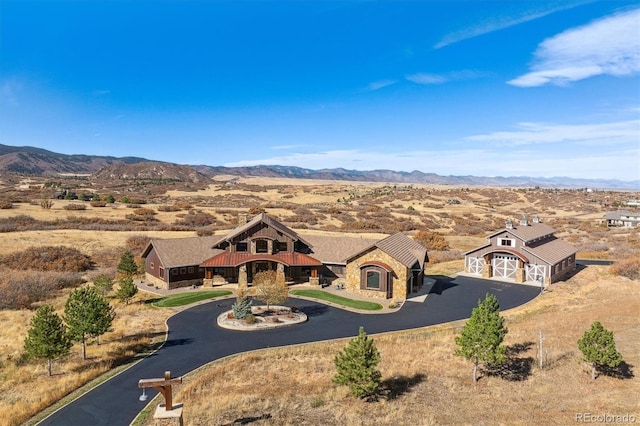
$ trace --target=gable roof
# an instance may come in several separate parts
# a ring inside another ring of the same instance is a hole
[[[338,236],[316,235],[305,235],[305,239],[312,245],[312,255],[324,263],[345,264],[348,259],[377,243],[378,239]]]
[[[554,234],[555,230],[547,224],[533,222],[526,225],[513,224],[513,228],[505,228],[488,236],[489,239],[503,232],[507,232],[526,242]]]
[[[557,263],[572,255],[577,254],[577,249],[570,244],[560,239],[554,237],[552,240],[547,240],[543,243],[532,246],[525,246],[521,248],[523,251],[531,253],[552,265]]]
[[[379,241],[374,245],[394,258],[407,267],[410,268],[414,266],[417,261],[420,268],[424,268],[424,263],[427,257],[427,249],[423,246],[411,238],[400,232],[399,232]]]
[[[397,233],[378,241],[362,250],[349,257],[347,261],[352,259],[374,248],[378,248],[408,268],[413,268],[417,262],[420,268],[424,268],[424,264],[427,259],[427,249],[417,242],[401,232]]]
[[[206,236],[204,237],[197,237],[166,239],[152,239],[148,244],[142,254],[143,259],[147,257],[153,247],[164,268],[198,265],[203,261],[223,252],[223,250],[213,248],[222,236]]]
[[[220,239],[220,242],[233,240],[232,239],[262,222],[268,226],[273,228],[296,241],[300,241],[311,248],[311,245],[301,238],[297,233],[281,223],[274,218],[263,212],[253,217],[252,219],[230,231],[227,235]]]

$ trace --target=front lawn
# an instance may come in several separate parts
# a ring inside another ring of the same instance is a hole
[[[165,297],[152,304],[157,307],[173,307],[182,306],[197,302],[204,300],[211,299],[223,296],[227,296],[232,294],[232,292],[227,290],[217,290],[215,291],[204,291],[181,293],[176,294]]]
[[[379,310],[383,308],[381,304],[373,302],[364,301],[352,299],[336,295],[335,294],[320,290],[292,290],[290,294],[323,300],[343,306],[363,310]]]

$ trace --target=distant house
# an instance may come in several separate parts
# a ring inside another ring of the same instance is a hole
[[[465,253],[465,272],[487,278],[497,278],[511,280],[516,283],[535,282],[549,284],[559,280],[562,276],[575,269],[575,257],[577,250],[569,244],[555,237],[553,228],[541,222],[535,215],[531,223],[524,216],[518,225],[509,220],[504,229],[489,235],[487,244]]]
[[[601,223],[606,222],[607,227],[630,227],[632,228],[640,226],[640,212],[633,212],[626,210],[621,210],[615,211],[606,212],[603,218],[601,219]]]
[[[204,237],[180,239],[151,240],[143,253],[147,280],[160,287],[173,288],[194,285],[212,286],[232,283],[240,285],[250,285],[256,273],[267,270],[275,270],[288,282],[308,282],[315,285],[328,284],[341,277],[346,281],[346,291],[381,298],[406,298],[409,293],[418,289],[422,283],[427,252],[420,244],[400,232],[380,240],[341,236],[307,235],[303,237],[267,214],[262,213],[243,223],[224,236]]]

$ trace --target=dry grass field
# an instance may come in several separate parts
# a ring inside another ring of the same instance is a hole
[[[382,357],[383,390],[378,402],[366,402],[349,396],[346,389],[330,382],[335,370],[332,359],[346,344],[346,340],[266,350],[235,356],[212,364],[186,377],[173,398],[184,403],[185,425],[224,425],[237,424],[274,425],[321,425],[332,424],[353,425],[514,424],[558,425],[573,424],[577,413],[632,415],[640,419],[638,367],[640,363],[640,287],[638,282],[609,275],[606,267],[589,267],[570,280],[554,285],[551,290],[527,305],[505,313],[509,330],[505,343],[511,348],[510,370],[489,375],[485,372],[478,383],[472,383],[470,363],[453,355],[455,336],[462,324],[437,326],[414,331],[373,336]],[[601,375],[595,381],[591,379],[588,366],[582,362],[576,342],[595,319],[614,332],[618,351],[622,353],[631,373],[625,379]],[[544,335],[544,368],[539,368],[536,353],[540,329]]]
[[[62,245],[75,248],[92,258],[96,268],[84,274],[87,281],[103,272],[113,273],[117,257],[125,250],[131,237],[173,238],[225,232],[237,225],[238,213],[268,212],[302,234],[337,232],[378,237],[398,230],[413,235],[422,229],[443,233],[451,250],[429,253],[438,263],[428,265],[430,274],[452,274],[462,269],[462,253],[484,243],[486,235],[504,226],[505,219],[537,214],[579,249],[578,257],[617,259],[639,253],[640,239],[637,230],[607,229],[597,219],[638,194],[610,191],[589,192],[575,190],[468,188],[446,186],[218,177],[205,190],[120,186],[112,188],[99,187],[100,194],[113,194],[118,202],[98,208],[82,201],[54,200],[51,209],[42,208],[39,201],[48,194],[44,179],[33,178],[27,191],[17,188],[25,182],[0,181],[0,201],[12,208],[0,208],[0,256],[33,247]],[[360,416],[404,424],[450,423],[453,410],[447,401],[472,399],[480,411],[499,411],[503,401],[521,400],[524,418],[508,413],[496,414],[496,423],[525,423],[533,411],[545,413],[550,422],[565,423],[563,415],[579,408],[576,401],[559,408],[558,395],[570,394],[578,402],[580,396],[567,391],[569,385],[585,390],[607,389],[614,394],[634,386],[637,396],[637,379],[621,380],[604,377],[592,383],[583,374],[575,352],[575,339],[593,318],[615,331],[619,347],[630,364],[637,365],[638,326],[623,314],[637,319],[637,283],[609,276],[603,268],[589,268],[538,300],[520,314],[510,313],[509,344],[533,342],[539,326],[546,331],[550,368],[531,371],[526,380],[514,382],[489,376],[473,387],[468,382],[469,366],[451,356],[452,329],[376,337],[385,361],[381,366],[391,393],[374,405],[345,398],[344,391],[330,385],[331,360],[340,343],[247,355],[229,360],[227,368],[211,367],[219,376],[211,392],[192,390],[180,396],[195,406],[200,391],[204,400],[220,403],[212,412],[213,423],[271,414],[273,424],[304,424],[297,413],[305,413],[307,425],[336,420],[342,424],[358,424]],[[22,345],[34,309],[0,310],[0,409],[4,412],[0,424],[18,424],[88,381],[133,358],[161,340],[168,311],[149,308],[138,295],[138,302],[128,306],[113,302],[117,312],[114,330],[87,348],[90,359],[82,362],[76,346],[70,356],[54,365],[54,378],[47,378],[44,363],[24,361]],[[254,386],[248,386],[235,376],[248,361],[266,375]],[[47,302],[61,312],[69,289],[56,291]],[[602,404],[586,396],[584,408],[596,411],[614,400],[601,394]],[[77,191],[96,191],[85,181],[61,180]],[[0,284],[9,283],[17,273],[0,264]],[[207,424],[190,410],[188,424]],[[136,206],[119,201],[124,195],[144,202]],[[462,423],[476,423],[471,411],[460,418]],[[397,352],[408,340],[416,352]],[[307,375],[311,378],[309,389],[296,382]],[[527,358],[535,351],[530,347],[518,356]],[[85,206],[80,210],[67,210],[69,203]],[[620,410],[633,408],[621,397]],[[219,394],[220,382],[232,386]],[[146,333],[133,334],[131,324]],[[227,392],[222,400],[209,397]],[[286,368],[293,372],[285,377],[280,374]],[[388,363],[393,359],[400,361],[395,367]],[[305,394],[297,395],[295,389],[304,389]]]

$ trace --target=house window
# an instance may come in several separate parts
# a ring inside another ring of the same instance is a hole
[[[180,270],[180,274],[184,275],[185,273],[186,275],[186,269],[185,267],[181,267]]]
[[[158,275],[160,279],[161,278],[164,279],[165,273],[165,271],[163,267],[159,267],[159,271]]]
[[[283,241],[278,241],[276,246],[278,251],[287,251],[288,249],[288,245],[286,241],[282,242]]]
[[[375,289],[379,289],[380,287],[380,273],[377,271],[367,271],[366,274],[366,287],[368,288]]]
[[[178,275],[178,269],[171,269],[171,275]]]
[[[500,238],[499,240],[498,238],[498,245],[500,246],[511,247],[515,247],[515,240],[511,239],[504,238]]]
[[[247,243],[245,242],[240,242],[236,244],[236,251],[239,252],[246,252],[248,249]]]
[[[193,274],[195,270],[195,268],[193,267],[188,267],[188,272],[189,274]]]
[[[267,253],[268,251],[268,244],[266,240],[256,240],[255,243],[256,249],[256,253]]]
[[[150,269],[153,270],[154,268],[154,263],[152,260],[150,263]]]

